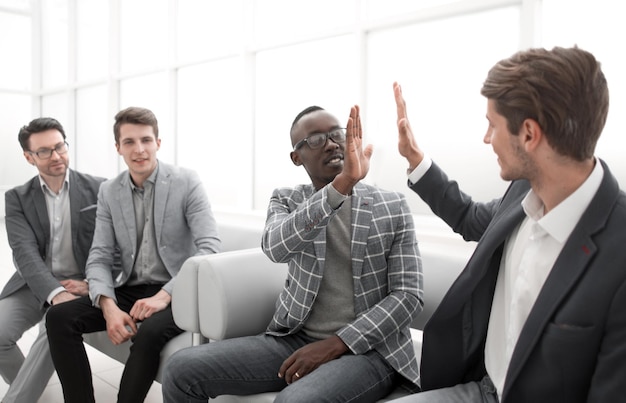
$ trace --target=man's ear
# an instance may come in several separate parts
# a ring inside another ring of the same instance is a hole
[[[544,138],[544,135],[540,125],[536,120],[528,118],[523,121],[521,129],[519,135],[521,137],[522,145],[526,151],[532,151],[536,149]]]
[[[35,162],[33,156],[28,152],[24,151],[23,154],[26,159],[30,165],[35,165]]]
[[[299,166],[303,165],[299,155],[296,151],[292,151],[290,154],[290,157],[294,165]]]

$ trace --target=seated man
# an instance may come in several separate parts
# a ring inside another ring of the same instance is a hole
[[[377,400],[389,394],[396,385],[403,383],[414,390],[418,382],[418,369],[409,329],[411,322],[423,307],[421,265],[412,217],[404,196],[361,183],[368,172],[372,147],[363,149],[359,110],[355,105],[351,111],[346,133],[334,116],[319,107],[308,107],[296,117],[291,130],[291,159],[296,166],[303,165],[311,178],[312,184],[276,189],[271,197],[262,242],[264,253],[274,262],[288,262],[288,275],[273,318],[265,334],[225,340],[185,349],[173,355],[166,365],[162,388],[165,403],[202,402],[223,394],[246,395],[280,390],[276,402],[317,402],[331,400],[368,402]]]
[[[480,92],[486,97],[488,126],[484,139],[496,153],[502,179],[512,182],[502,198],[486,203],[474,202],[420,149],[409,124],[401,88],[394,84],[398,115],[399,150],[409,164],[409,185],[446,222],[466,239],[477,241],[476,251],[425,327],[421,363],[422,392],[400,399],[397,403],[466,402],[564,402],[624,402],[626,394],[626,230],[626,198],[606,163],[593,154],[605,123],[609,106],[609,93],[606,80],[596,57],[580,48],[524,49],[492,66]]]
[[[0,294],[0,374],[10,386],[1,402],[6,403],[20,402],[31,403],[39,399],[54,371],[43,318],[49,306],[71,300],[88,294],[88,287],[85,281],[85,267],[94,232],[98,189],[104,179],[94,177],[69,169],[70,160],[64,127],[54,118],[36,118],[19,131],[18,138],[26,160],[37,168],[38,174],[25,184],[7,191],[5,195],[6,223],[7,237],[11,247],[16,270]],[[40,321],[40,331],[25,359],[17,343],[23,333]]]
[[[47,324],[51,354],[62,386],[66,403],[86,403],[94,401],[91,372],[81,334],[106,330],[113,344],[120,344],[129,340],[133,341],[119,387],[118,402],[138,403],[144,400],[158,370],[161,350],[168,341],[183,331],[174,324],[170,305],[172,288],[178,271],[188,257],[218,252],[220,245],[215,222],[204,187],[195,172],[165,164],[157,160],[156,154],[160,146],[157,121],[152,112],[143,108],[131,107],[118,112],[114,126],[115,142],[119,154],[123,156],[129,170],[102,184],[99,192],[95,233],[86,268],[90,296],[52,307],[48,313]],[[121,271],[115,264],[115,255],[121,253]]]

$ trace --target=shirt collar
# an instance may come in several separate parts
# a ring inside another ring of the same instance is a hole
[[[150,175],[144,182],[148,182],[153,185],[155,183],[159,168],[159,164],[157,160],[157,165],[156,167]],[[134,184],[129,172],[128,174],[129,176],[131,189],[135,191],[142,191],[143,189],[138,187]]]
[[[531,189],[522,202],[522,206],[526,215],[560,243],[564,243],[571,233],[598,190],[602,180],[604,171],[599,160],[596,159],[594,168],[588,178],[570,195],[544,216],[544,204]]]
[[[48,186],[45,182],[41,174],[38,174],[40,185],[41,188],[44,193],[47,191],[52,192]],[[69,180],[69,172],[70,172],[69,168],[67,169],[66,170],[66,174],[64,180],[64,185],[62,186],[61,191],[65,190],[65,189],[69,190],[70,183]]]

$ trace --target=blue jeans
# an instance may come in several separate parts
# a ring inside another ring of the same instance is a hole
[[[300,333],[294,335],[279,337],[264,335],[253,336],[223,340],[181,350],[170,357],[165,367],[162,385],[164,403],[203,402],[220,395],[247,395],[265,392],[280,392],[274,402],[374,402],[390,393],[394,387],[397,374],[381,355],[374,351],[361,355],[347,354],[322,365],[312,372],[289,385],[278,376],[279,369],[285,359],[298,349],[317,340]]]
[[[471,382],[446,388],[432,390],[418,393],[398,399],[393,400],[392,403],[499,403],[496,389],[488,376],[486,376],[479,382]]]

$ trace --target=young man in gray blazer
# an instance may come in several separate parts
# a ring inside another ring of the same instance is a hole
[[[467,240],[478,241],[475,252],[425,327],[421,363],[422,392],[399,400],[404,403],[433,402],[559,402],[568,403],[625,401],[626,388],[626,197],[606,164],[593,154],[606,120],[610,101],[607,82],[595,57],[581,48],[558,48],[525,50],[499,62],[490,70],[481,92],[487,99],[488,128],[483,141],[491,145],[498,158],[501,178],[512,182],[503,197],[486,203],[475,202],[419,149],[407,119],[405,103],[399,85],[394,87],[398,111],[399,151],[409,162],[409,184],[434,212]]]
[[[368,173],[372,147],[363,147],[359,111],[355,105],[351,111],[346,131],[333,115],[318,107],[307,108],[296,117],[291,132],[293,163],[306,169],[312,182],[291,188],[277,188],[271,197],[262,242],[263,251],[272,261],[288,263],[289,269],[284,288],[278,299],[274,316],[265,334],[210,343],[180,351],[168,360],[163,381],[163,394],[165,403],[198,402],[223,394],[244,395],[266,392],[279,392],[274,402],[300,402],[343,401],[374,402],[388,394],[400,383],[415,390],[418,380],[418,369],[409,327],[423,305],[421,265],[412,216],[403,194],[383,190],[360,182]]]
[[[66,403],[86,403],[94,401],[91,371],[82,340],[82,334],[106,329],[109,337],[115,345],[132,340],[131,351],[123,372],[118,395],[118,402],[140,402],[144,400],[158,369],[161,349],[168,341],[183,331],[174,324],[170,303],[173,285],[180,267],[191,256],[219,252],[220,245],[215,222],[204,186],[195,172],[158,161],[156,155],[160,145],[157,120],[151,111],[145,108],[131,107],[119,112],[115,118],[114,130],[116,147],[129,169],[102,185],[99,193],[95,234],[87,265],[87,278],[89,282],[89,296],[50,310],[47,323],[52,358],[62,385]],[[117,252],[121,255],[121,268],[114,265]]]
[[[6,228],[16,270],[0,294],[0,372],[3,378],[11,386],[1,402],[6,403],[20,402],[29,403],[38,401],[54,371],[43,319],[49,306],[87,295],[88,287],[85,281],[85,267],[94,232],[98,189],[103,179],[80,173],[68,168],[70,161],[64,129],[58,121],[52,118],[36,118],[19,131],[18,138],[26,160],[38,169],[38,174],[26,183],[5,193]],[[40,331],[25,359],[16,343],[25,331],[40,322]]]

